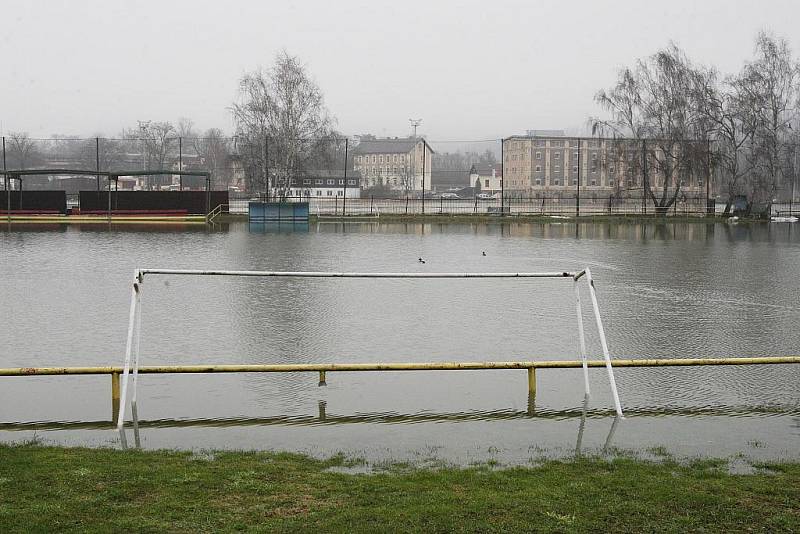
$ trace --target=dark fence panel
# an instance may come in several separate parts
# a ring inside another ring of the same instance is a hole
[[[0,212],[5,212],[8,205],[8,196],[9,192],[11,196],[11,211],[55,212],[65,214],[67,206],[66,195],[66,191],[55,191],[51,190],[47,191],[36,190],[32,191],[25,190],[21,191],[16,190],[11,192],[4,191],[0,191]]]
[[[190,214],[204,214],[221,204],[228,204],[228,191],[111,191],[111,210],[140,211],[185,211]],[[85,212],[104,211],[108,210],[108,191],[81,191],[79,198],[80,211]]]

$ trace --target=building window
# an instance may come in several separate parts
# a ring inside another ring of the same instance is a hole
[[[614,180],[612,179],[610,180],[609,181],[609,186],[612,187],[614,186]]]
[[[554,155],[554,159],[559,160],[561,155],[561,153],[559,152],[555,152]]]
[[[383,163],[383,157],[381,154],[378,158],[378,162],[381,163]]]
[[[555,165],[554,170],[554,172],[559,173],[561,172],[561,166],[559,165]]]
[[[335,185],[335,180],[331,179],[328,179],[327,181],[327,185]]]
[[[397,163],[397,155],[394,155],[393,158],[393,162],[396,163]]]
[[[572,185],[577,185],[578,182],[577,179],[573,179],[572,181]]]
[[[536,165],[535,168],[535,172],[541,172],[542,170],[541,166],[540,165]]]
[[[596,179],[592,179],[591,181],[591,185],[596,187],[597,183]]]
[[[597,171],[597,167],[596,164],[593,164],[591,168],[591,172],[594,173],[598,172]]]
[[[595,161],[597,160],[597,153],[592,153],[592,160]]]
[[[538,177],[535,181],[535,185],[540,186],[541,184],[541,179],[538,179]]]
[[[374,154],[372,157],[372,162],[373,164],[377,163],[377,158]]]
[[[541,160],[542,158],[542,153],[538,151],[537,151],[535,155],[535,157],[537,160]]]
[[[352,179],[348,179],[348,185],[356,185],[356,180]]]
[[[315,181],[315,185],[321,185],[323,184],[323,180],[321,179],[316,179]]]
[[[555,179],[554,181],[554,185],[558,186],[560,185],[560,181],[559,179]]]
[[[578,153],[579,152],[575,151],[573,153],[573,157],[576,161],[578,158]]]
[[[321,196],[322,192],[321,190],[317,190],[316,193],[317,196]]]
[[[489,179],[486,179],[485,182],[485,187],[487,190],[490,186],[489,185]]]
[[[309,179],[304,179],[303,182],[304,185],[311,185],[311,182],[313,182]]]
[[[576,173],[578,172],[578,166],[576,165],[572,167],[572,171]]]
[[[610,166],[609,168],[609,172],[610,174],[614,174],[615,172],[615,168],[614,166]]]
[[[333,196],[332,193],[332,191],[331,190],[327,190],[327,196]]]

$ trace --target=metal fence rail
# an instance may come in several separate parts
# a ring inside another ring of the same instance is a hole
[[[580,368],[584,366],[584,360],[540,360],[535,361],[434,362],[376,363],[322,363],[300,364],[248,364],[162,365],[142,366],[137,369],[139,374],[204,374],[227,373],[278,373],[311,372],[319,374],[319,386],[327,385],[327,372],[398,372],[423,371],[528,370],[528,394],[535,397],[536,391],[536,369],[559,369]],[[673,359],[627,358],[614,360],[614,366],[623,368],[751,365],[800,364],[800,356],[775,356],[769,357],[685,358]],[[34,367],[0,368],[0,376],[9,377],[111,375],[112,420],[118,424],[120,400],[120,381],[124,366],[84,366],[80,367]],[[586,366],[592,368],[606,367],[606,360],[586,360]]]
[[[286,202],[309,202],[310,215],[323,216],[371,216],[376,217],[390,215],[495,215],[503,214],[518,215],[582,216],[603,215],[632,215],[655,214],[656,210],[651,203],[643,203],[642,199],[634,197],[619,199],[603,194],[587,198],[581,197],[580,202],[570,193],[561,197],[554,195],[538,197],[508,197],[502,200],[497,198],[483,200],[478,198],[462,199],[404,197],[398,198],[373,197],[349,198],[345,201],[339,196],[286,196]],[[674,204],[663,214],[674,216],[704,216],[710,213],[705,196],[699,197],[688,197]],[[246,214],[249,201],[263,201],[263,195],[231,192],[229,213]],[[716,208],[712,208],[711,214],[715,213]]]

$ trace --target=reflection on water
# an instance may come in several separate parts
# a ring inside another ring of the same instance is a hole
[[[314,271],[542,271],[592,268],[612,354],[616,357],[710,357],[796,354],[800,341],[798,298],[800,291],[800,238],[793,225],[498,223],[485,224],[339,223],[313,223],[300,231],[254,231],[247,223],[191,228],[92,227],[18,228],[0,233],[0,366],[122,364],[130,280],[133,268],[158,267]],[[328,373],[326,389],[305,374],[140,376],[138,420],[141,447],[279,448],[317,452],[362,451],[375,458],[395,458],[430,445],[458,461],[485,458],[488,447],[500,447],[509,459],[523,461],[542,448],[571,453],[610,447],[609,431],[614,427],[613,446],[636,449],[662,445],[680,454],[756,454],[763,457],[796,456],[800,424],[800,366],[752,366],[716,368],[617,369],[617,382],[627,419],[612,426],[613,405],[603,369],[589,371],[592,397],[584,401],[581,370],[540,370],[536,400],[528,396],[524,371],[389,373]],[[144,283],[142,364],[257,363],[575,359],[578,353],[572,285],[540,280],[244,280],[165,277]],[[108,377],[0,378],[0,439],[26,439],[35,434],[72,443],[105,444],[118,442],[110,422]],[[598,338],[586,321],[589,357],[601,358]],[[749,441],[767,444],[751,452]],[[591,314],[583,295],[584,316]]]
[[[249,231],[253,233],[284,233],[307,232],[309,231],[309,222],[279,222],[249,222]]]

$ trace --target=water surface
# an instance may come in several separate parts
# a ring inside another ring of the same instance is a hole
[[[611,350],[615,357],[717,357],[797,354],[800,343],[800,234],[796,225],[652,224],[420,224],[322,223],[297,230],[229,225],[210,230],[188,227],[18,227],[0,234],[0,367],[122,364],[132,275],[135,268],[194,268],[314,271],[540,271],[592,269]],[[800,435],[800,366],[617,369],[617,382],[627,418],[614,426],[613,407],[604,369],[590,370],[592,396],[585,405],[579,370],[539,370],[537,398],[528,399],[525,371],[393,373],[328,373],[328,387],[318,387],[316,374],[141,376],[139,395],[140,438],[143,447],[289,449],[319,454],[346,453],[376,460],[440,458],[461,463],[494,459],[515,464],[543,454],[562,456],[619,448],[645,451],[656,446],[681,456],[742,454],[755,458],[799,458]],[[386,280],[197,278],[149,277],[144,284],[142,364],[440,361],[575,359],[578,351],[572,283],[568,280]],[[38,438],[71,444],[118,445],[118,436],[111,430],[110,378],[104,377],[0,378],[0,440],[11,441]],[[600,357],[600,346],[592,320],[586,321],[591,356]],[[590,319],[587,294],[582,286],[585,317]]]

